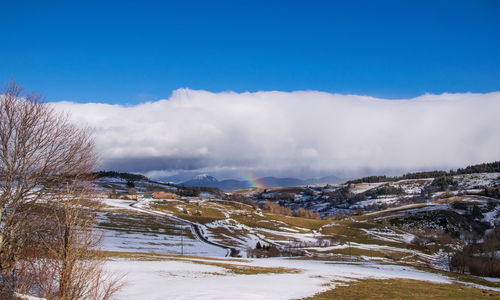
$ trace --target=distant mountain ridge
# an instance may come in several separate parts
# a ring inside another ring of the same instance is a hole
[[[232,179],[219,180],[212,176],[204,174],[200,174],[189,180],[179,183],[179,185],[188,186],[197,186],[214,187],[223,190],[233,190],[253,187],[253,185],[247,181]],[[265,187],[285,187],[298,186],[322,184],[334,184],[341,183],[342,179],[332,175],[332,176],[323,177],[318,179],[311,179],[303,180],[295,178],[289,178],[267,177],[259,178],[255,180]]]
[[[256,180],[265,187],[284,187],[314,185],[338,184],[343,183],[349,184],[364,183],[388,182],[406,179],[433,178],[443,177],[463,174],[482,173],[492,173],[496,172],[500,173],[500,161],[488,163],[484,163],[448,171],[439,171],[437,170],[412,173],[408,173],[401,176],[391,177],[383,176],[370,176],[347,181],[334,175],[320,178],[315,178],[305,180],[294,178],[263,177]],[[191,175],[191,179],[185,180],[167,180],[152,180],[145,176],[140,174],[125,173],[113,171],[102,171],[92,174],[97,178],[120,178],[124,180],[132,182],[141,181],[158,184],[181,187],[201,187],[218,188],[225,191],[254,187],[247,181],[232,179],[219,180],[213,176],[206,174]]]

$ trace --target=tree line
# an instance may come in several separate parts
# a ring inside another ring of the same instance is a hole
[[[495,161],[497,162],[485,163],[468,166],[464,168],[460,168],[455,171],[451,170],[447,172],[445,171],[437,171],[439,170],[419,172],[409,173],[399,176],[391,177],[385,176],[369,176],[357,179],[347,181],[346,184],[373,183],[404,180],[411,179],[418,179],[433,178],[451,176],[468,174],[479,173],[491,173],[500,172],[500,161]]]
[[[313,219],[321,219],[321,217],[319,213],[312,210],[303,208],[299,208],[295,211],[293,211],[290,207],[284,206],[282,206],[276,203],[270,201],[266,201],[263,206],[263,209],[272,213],[281,215],[299,217]]]

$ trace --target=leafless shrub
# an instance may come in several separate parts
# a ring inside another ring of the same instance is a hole
[[[288,216],[292,216],[294,214],[293,213],[290,207],[280,206],[280,205],[270,201],[266,201],[264,204],[263,208],[268,211],[272,213],[284,215]]]
[[[24,93],[22,88],[12,81],[0,91],[0,272],[0,292],[3,291],[2,298],[10,297],[14,290],[30,292],[51,299],[108,299],[120,285],[116,279],[105,280],[107,276],[102,267],[102,262],[94,249],[98,244],[99,240],[94,228],[94,211],[96,207],[90,200],[89,195],[92,171],[97,164],[97,156],[94,150],[94,143],[88,130],[79,128],[72,124],[67,116],[57,112],[41,97],[32,93]]]
[[[500,261],[495,254],[500,250],[500,228],[496,227],[495,228],[483,236],[483,243],[473,242],[468,244],[453,254],[450,260],[450,269],[462,273],[469,272],[474,275],[496,277],[500,277]]]
[[[321,219],[321,217],[319,213],[309,209],[299,208],[294,214],[294,216],[311,219]]]

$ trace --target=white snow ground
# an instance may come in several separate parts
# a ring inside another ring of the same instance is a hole
[[[452,279],[442,275],[417,270],[406,266],[386,265],[371,263],[358,264],[354,263],[333,263],[321,261],[280,259],[280,258],[248,260],[246,263],[234,262],[251,266],[272,267],[281,267],[301,270],[297,274],[273,274],[239,275],[229,273],[223,268],[189,262],[171,261],[141,261],[117,260],[108,262],[108,267],[112,272],[127,273],[127,283],[117,298],[122,299],[259,299],[296,299],[313,295],[354,279],[375,278],[381,279],[400,278],[421,280],[439,283],[452,283]]]

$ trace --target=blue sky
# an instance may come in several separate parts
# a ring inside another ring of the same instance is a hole
[[[29,89],[46,94],[51,101],[68,100],[79,102],[98,102],[132,104],[169,97],[172,91],[178,88],[202,89],[214,92],[276,90],[282,91],[309,90],[366,95],[387,98],[410,98],[426,93],[489,92],[500,90],[500,2],[495,0],[459,1],[144,1],[2,1],[0,5],[0,31],[2,39],[0,50],[0,81],[14,77]]]

